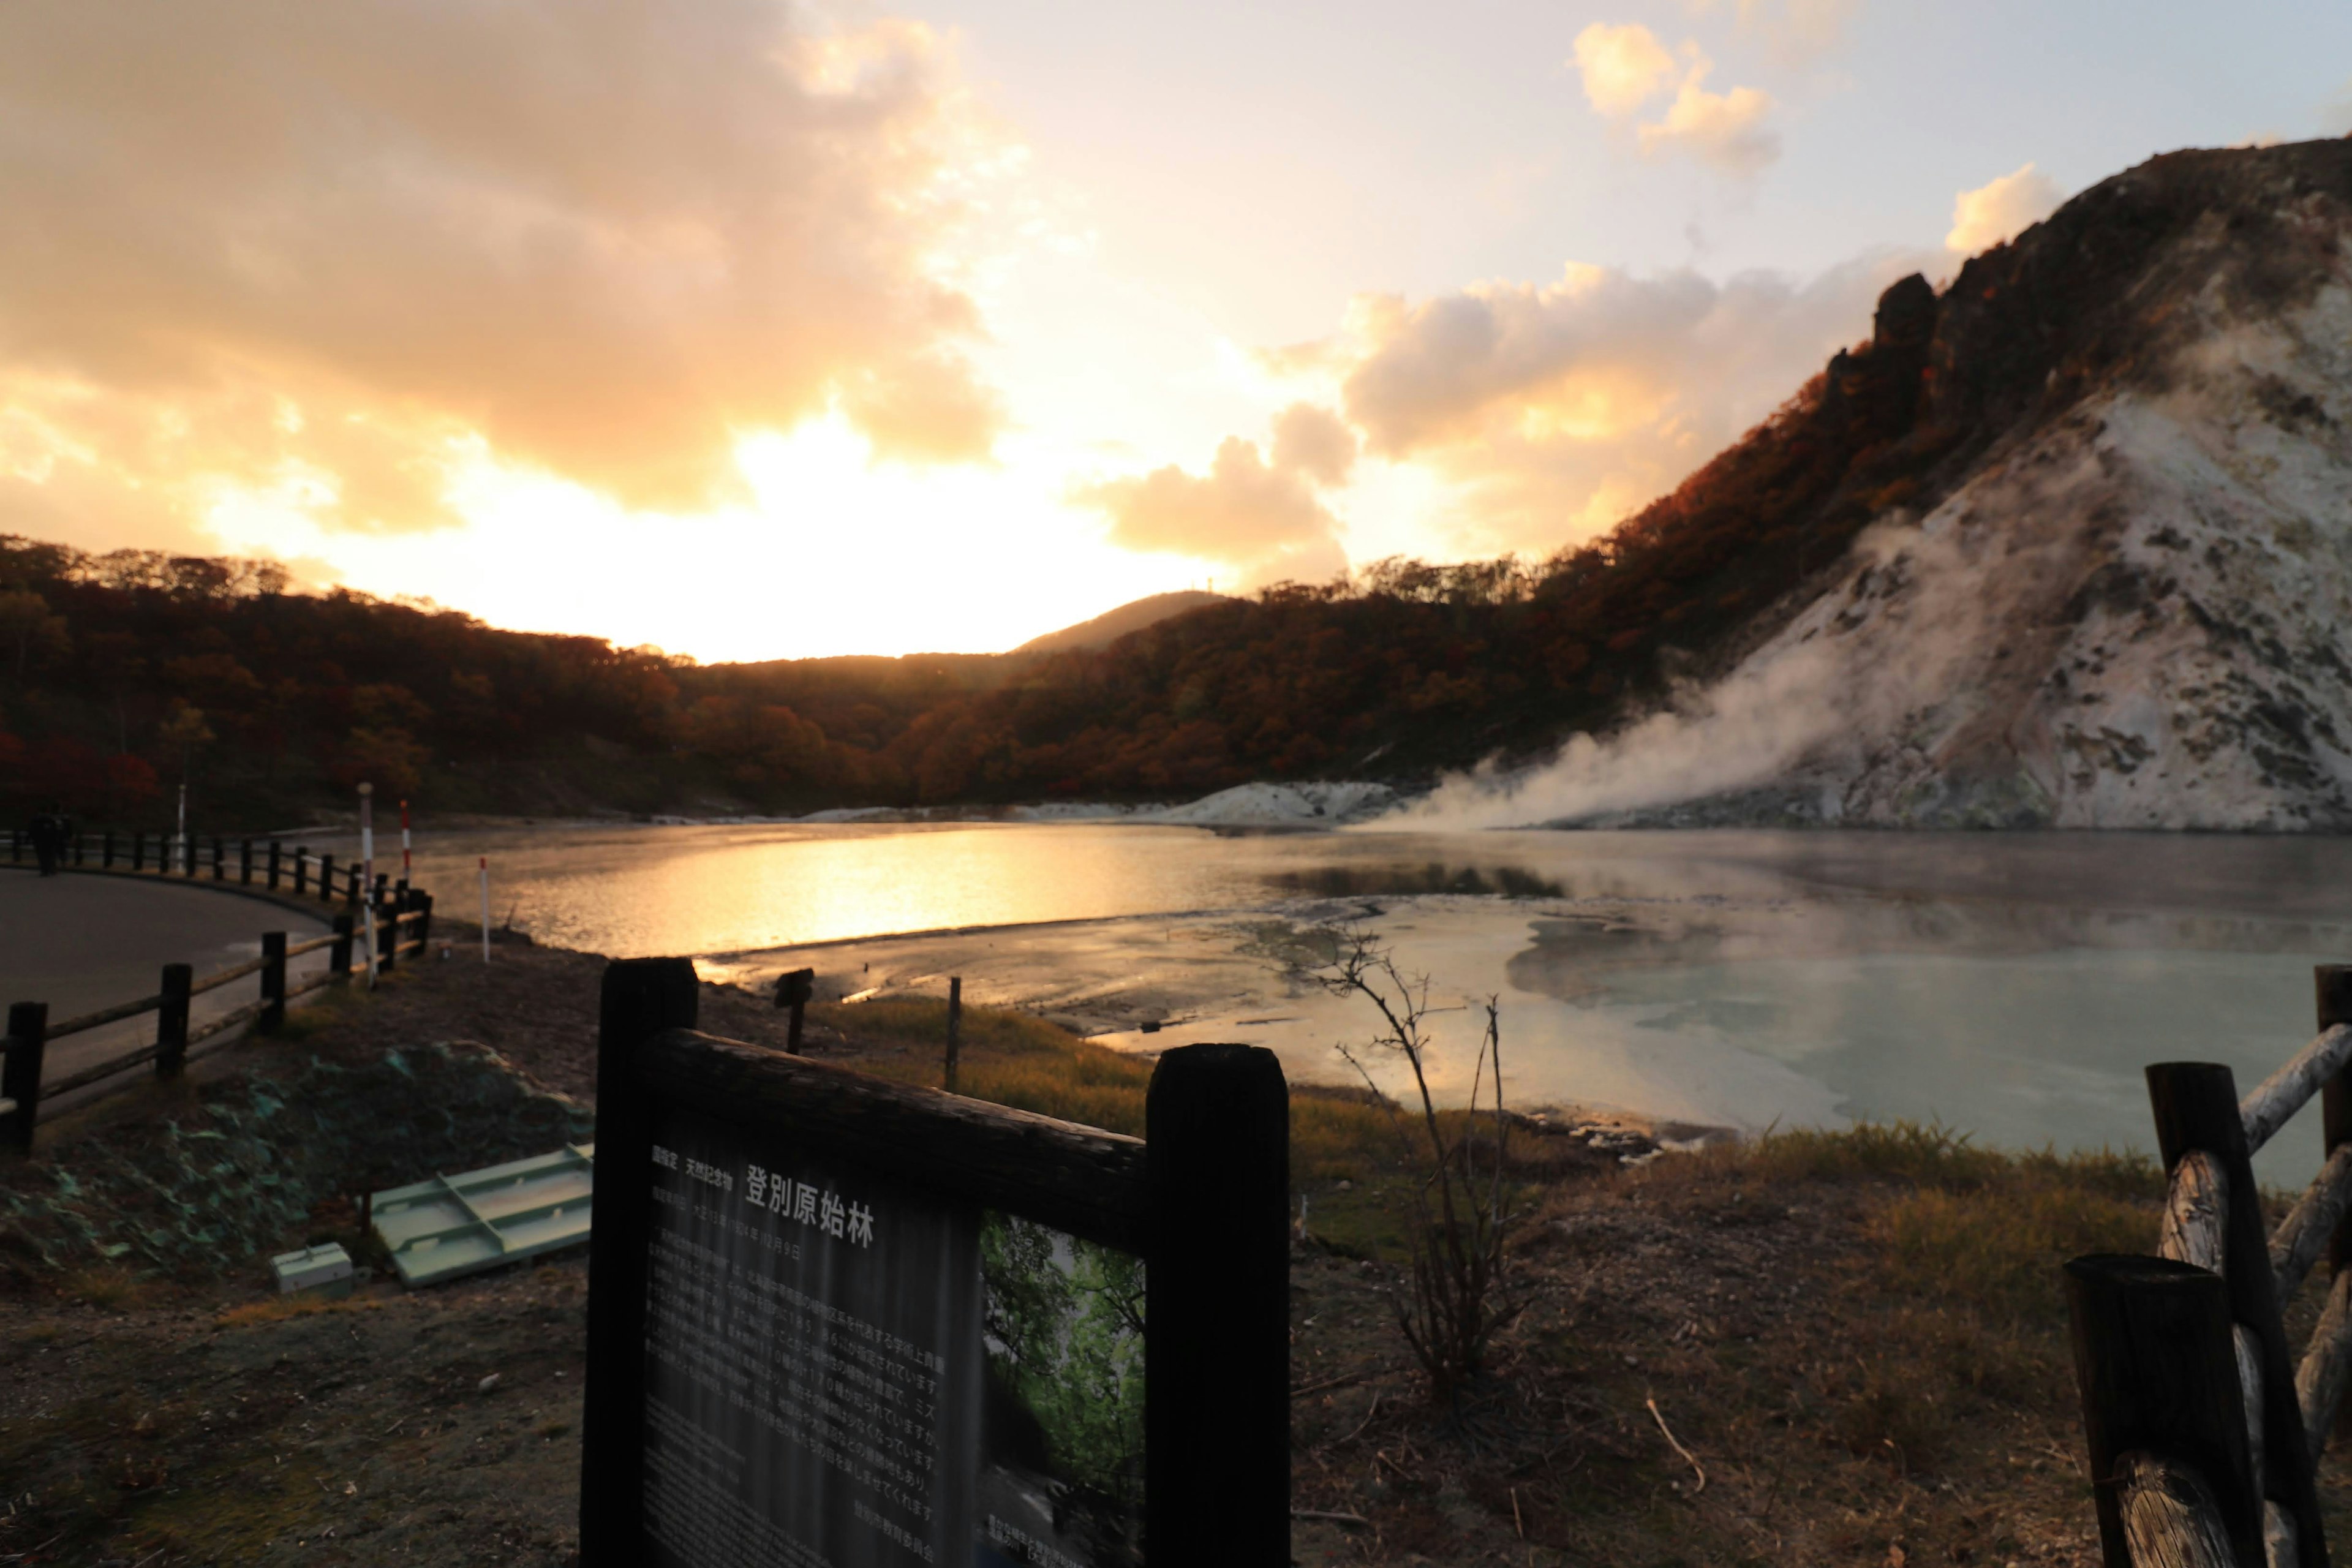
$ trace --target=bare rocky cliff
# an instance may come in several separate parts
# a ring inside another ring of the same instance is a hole
[[[1558,762],[1516,782],[1489,819],[2261,830],[2352,829],[2352,141],[2170,154],[2101,184],[2010,244],[1971,260],[1939,295],[1915,278],[1889,291],[1872,346],[1832,363],[1819,418],[1866,372],[1865,405],[1885,434],[1869,461],[1912,473],[1830,571],[1789,596],[1705,679],[1611,740],[1573,742]],[[1464,806],[1467,784],[1442,791],[1440,805]]]

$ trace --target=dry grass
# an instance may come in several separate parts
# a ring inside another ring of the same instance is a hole
[[[971,1097],[1139,1138],[1144,1132],[1145,1100],[1153,1062],[1094,1045],[1039,1017],[1013,1010],[967,1006],[962,1011],[958,1092]],[[1387,1114],[1366,1095],[1294,1089],[1291,1117],[1292,1166],[1295,1181],[1362,1180],[1397,1168],[1399,1148]],[[857,1005],[814,1004],[807,1016],[854,1038],[866,1054],[855,1064],[861,1069],[900,1081],[937,1087],[942,1083],[946,1004],[927,998],[895,998]]]
[[[2162,1184],[2150,1163],[2129,1156],[2006,1155],[1936,1127],[1896,1125],[1782,1135],[1552,1184],[1518,1254],[1538,1286],[1538,1301],[1502,1342],[1496,1377],[1461,1410],[1429,1409],[1401,1364],[1377,1273],[1335,1260],[1295,1266],[1297,1379],[1318,1384],[1360,1366],[1376,1373],[1297,1405],[1300,1505],[1364,1516],[1370,1530],[1312,1531],[1302,1563],[2092,1563],[2095,1559],[2058,1265],[2080,1251],[2153,1247]],[[1706,1490],[1658,1422],[1706,1468]]]
[[[219,1327],[250,1327],[318,1315],[378,1310],[382,1303],[373,1298],[360,1297],[330,1298],[316,1292],[298,1292],[268,1298],[229,1309],[218,1315],[216,1322]]]
[[[103,1264],[70,1271],[58,1281],[59,1291],[69,1299],[103,1310],[126,1310],[154,1305],[167,1291],[161,1282],[118,1265]]]

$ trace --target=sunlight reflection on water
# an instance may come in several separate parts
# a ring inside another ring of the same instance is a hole
[[[970,825],[554,827],[430,837],[417,875],[457,914],[472,914],[475,856],[491,857],[495,908],[546,942],[614,954],[734,954],[747,978],[801,961],[916,977],[964,972],[974,997],[1072,1012],[1090,1029],[1127,1029],[1154,1015],[1191,1021],[1137,1047],[1200,1037],[1261,1040],[1301,1077],[1338,1077],[1328,1047],[1349,1023],[1236,948],[1247,919],[1310,921],[1360,911],[1447,992],[1502,994],[1523,1092],[1748,1127],[1853,1117],[1940,1119],[2003,1146],[2147,1144],[2142,1066],[2164,1058],[2226,1060],[2247,1088],[2312,1033],[2310,964],[2352,952],[2352,841],[2106,835],[1347,833],[1221,837],[1195,829],[1127,825]],[[2315,1156],[2299,1127],[2263,1173],[2298,1180]],[[973,938],[881,942],[885,933],[974,929]]]

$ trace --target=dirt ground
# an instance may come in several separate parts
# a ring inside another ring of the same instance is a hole
[[[1801,1158],[1717,1151],[1627,1167],[1590,1160],[1534,1192],[1517,1254],[1527,1308],[1498,1342],[1490,1373],[1448,1409],[1431,1407],[1391,1309],[1400,1270],[1360,1239],[1307,1232],[1294,1253],[1294,1557],[1303,1564],[2033,1563],[2089,1565],[2098,1559],[2053,1265],[2096,1245],[2153,1246],[2154,1189],[2145,1170],[2042,1172],[1963,1157],[1932,1140],[1906,1152],[1822,1146]],[[585,1268],[578,1253],[412,1293],[377,1279],[339,1302],[271,1297],[257,1257],[163,1279],[109,1266],[37,1267],[7,1225],[7,1200],[254,1074],[288,1074],[312,1058],[354,1066],[452,1039],[481,1042],[546,1088],[589,1099],[599,958],[509,943],[485,967],[464,948],[399,970],[376,994],[310,1010],[286,1037],[225,1051],[194,1086],[138,1091],[44,1130],[43,1165],[0,1173],[0,1262],[16,1266],[0,1301],[0,1564],[569,1564],[575,1555]],[[782,1016],[756,997],[705,987],[707,1030],[781,1043]],[[358,1239],[355,1212],[341,1196],[323,1198],[277,1240]],[[2328,1463],[2329,1522],[2349,1540],[2341,1464]],[[817,1030],[818,1052],[856,1059],[860,1042]],[[1310,1212],[1344,1215],[1348,1193],[1334,1182]]]

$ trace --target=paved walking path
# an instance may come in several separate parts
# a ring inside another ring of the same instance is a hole
[[[162,964],[190,963],[198,977],[257,955],[264,931],[284,931],[296,942],[329,930],[327,921],[273,903],[195,885],[68,873],[44,879],[29,869],[0,867],[0,1002],[45,1001],[52,1022],[157,992]],[[53,1079],[153,1039],[154,1019],[152,1014],[59,1040],[48,1047],[43,1079]],[[250,1002],[257,994],[257,975],[197,996],[191,1011],[194,1025]],[[291,962],[289,980],[299,980],[325,965],[324,951]]]

